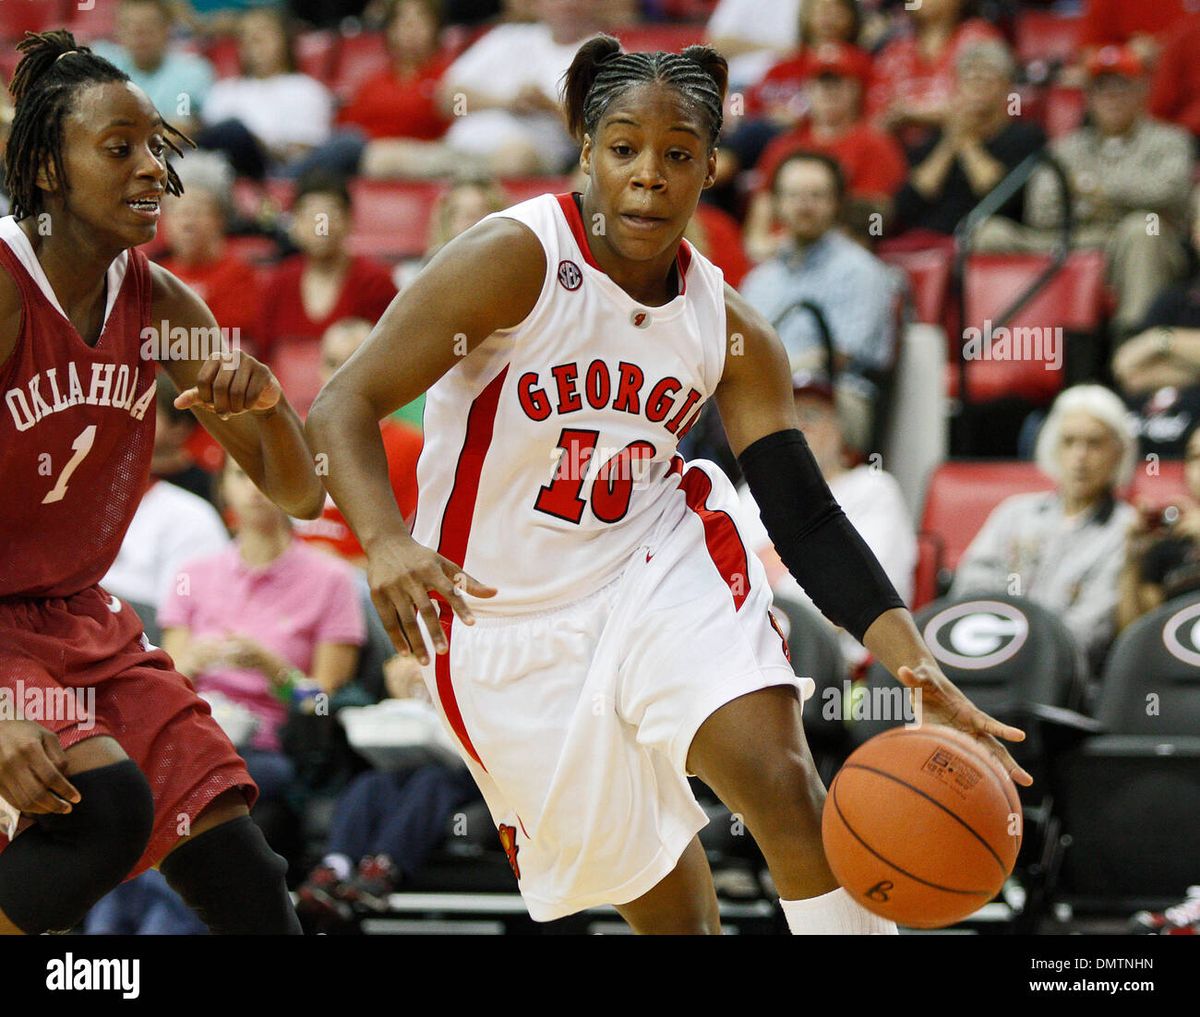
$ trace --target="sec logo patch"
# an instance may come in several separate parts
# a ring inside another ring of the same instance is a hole
[[[569,291],[577,290],[582,282],[582,272],[576,264],[568,259],[559,263],[557,271],[558,282]]]

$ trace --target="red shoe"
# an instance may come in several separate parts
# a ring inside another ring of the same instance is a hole
[[[349,885],[340,879],[334,869],[326,865],[318,865],[310,874],[307,880],[297,891],[297,911],[318,918],[345,921],[352,920],[353,914],[345,896]]]
[[[345,900],[370,912],[381,913],[387,912],[390,908],[389,897],[396,890],[399,880],[399,873],[389,857],[385,855],[365,857],[359,864],[357,872],[345,889]]]
[[[1131,931],[1135,934],[1162,935],[1200,935],[1200,886],[1188,887],[1188,897],[1183,902],[1168,908],[1163,912],[1138,912],[1131,920]]]

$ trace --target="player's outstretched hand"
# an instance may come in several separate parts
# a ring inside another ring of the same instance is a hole
[[[465,623],[473,624],[473,615],[460,593],[464,591],[478,597],[493,597],[498,591],[466,574],[460,566],[409,537],[386,540],[369,548],[367,574],[373,603],[397,652],[403,656],[413,655],[424,665],[429,661],[426,644],[417,622],[418,614],[423,619],[438,653],[446,652],[448,645],[429,592],[433,591],[441,594]]]
[[[214,413],[224,419],[246,412],[265,412],[275,407],[282,397],[282,388],[270,369],[245,352],[215,352],[202,366],[192,387],[180,393],[173,403],[177,409],[201,408]]]
[[[905,666],[900,667],[897,675],[902,684],[919,692],[920,710],[919,716],[923,722],[940,723],[960,730],[980,740],[1015,782],[1024,786],[1031,786],[1034,778],[1019,766],[999,739],[1016,742],[1024,741],[1025,733],[1019,729],[999,722],[978,708],[935,666],[923,663],[914,668]]]
[[[21,813],[70,813],[73,804],[81,801],[81,795],[67,778],[67,757],[56,736],[46,728],[32,721],[22,720],[0,721],[0,796]]]

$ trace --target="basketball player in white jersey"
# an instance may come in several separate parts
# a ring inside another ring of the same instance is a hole
[[[734,487],[712,462],[684,463],[674,450],[708,399],[715,396],[729,437],[780,556],[823,611],[858,637],[905,685],[921,689],[925,719],[952,724],[980,738],[1018,782],[1031,782],[996,738],[1024,737],[980,712],[941,673],[879,565],[833,500],[795,422],[787,357],[776,335],[723,281],[720,271],[681,239],[703,188],[712,185],[726,78],[725,60],[706,46],[670,53],[622,53],[616,40],[600,36],[583,45],[565,79],[565,102],[589,180],[583,195],[541,196],[489,217],[443,249],[390,307],[368,340],[324,388],[306,424],[329,490],[367,552],[373,599],[398,650],[422,662],[430,690],[486,799],[531,916],[542,922],[608,902],[639,932],[719,932],[717,899],[697,832],[707,822],[685,779],[698,774],[747,825],[765,855],[793,932],[895,933],[895,926],[865,910],[837,885],[823,854],[819,825],[824,794],[801,728],[801,704],[813,683],[794,674],[772,617],[765,573],[736,530]],[[377,420],[427,391],[417,513],[411,537],[392,499]]]

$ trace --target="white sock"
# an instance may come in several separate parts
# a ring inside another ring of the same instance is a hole
[[[792,935],[871,935],[899,935],[896,924],[869,911],[852,898],[842,886],[834,890],[810,899],[780,901]]]
[[[353,865],[351,860],[347,855],[336,853],[332,853],[325,856],[322,861],[323,863],[334,871],[338,879],[344,882],[350,878],[353,870]]]

